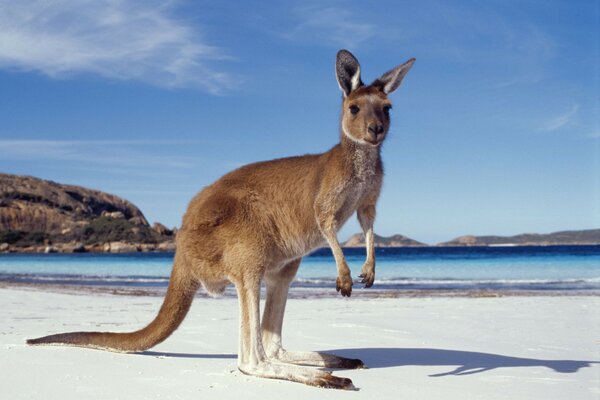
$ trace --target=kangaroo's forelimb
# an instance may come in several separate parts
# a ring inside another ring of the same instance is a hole
[[[337,238],[338,222],[336,218],[336,211],[340,209],[342,205],[340,203],[343,198],[339,193],[321,191],[317,196],[315,204],[315,214],[318,226],[332,251],[336,264],[337,269],[336,290],[344,296],[351,297],[353,283],[351,276],[351,272],[348,266],[340,244]]]
[[[361,283],[364,283],[367,288],[371,287],[373,285],[375,277],[375,250],[373,226],[376,212],[375,206],[376,202],[376,193],[370,196],[366,200],[357,210],[357,216],[365,237],[366,249],[366,259],[359,276],[361,279]]]

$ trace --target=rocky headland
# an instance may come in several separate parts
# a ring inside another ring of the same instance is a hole
[[[176,232],[157,222],[151,227],[143,214],[135,205],[126,200],[114,195],[78,186],[61,184],[28,176],[20,176],[0,173],[0,252],[123,252],[146,251],[166,251],[175,249],[174,240]]]

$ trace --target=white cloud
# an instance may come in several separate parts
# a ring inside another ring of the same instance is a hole
[[[74,140],[70,141],[52,140],[0,140],[0,159],[6,161],[10,160],[29,161],[66,161],[78,167],[91,166],[127,168],[131,169],[152,167],[171,168],[189,168],[194,166],[194,161],[177,155],[170,156],[157,153],[156,148],[164,149],[165,145],[189,143],[185,142],[141,140],[116,140],[80,141]]]
[[[439,0],[417,2],[407,7],[405,13],[380,2],[363,2],[352,5],[334,0],[326,0],[293,9],[295,22],[291,27],[285,26],[282,36],[295,41],[301,41],[316,45],[340,46],[352,49],[362,47],[385,48],[387,52],[410,50],[411,55],[434,58],[436,62],[482,65],[493,70],[489,77],[494,87],[500,88],[538,83],[545,79],[547,63],[558,55],[558,41],[524,13],[516,16],[514,12],[502,7],[489,7],[479,4],[460,5]]]
[[[542,131],[548,132],[555,131],[574,124],[574,121],[577,114],[579,108],[579,104],[573,104],[568,110],[561,114],[550,119],[543,123],[540,129]]]
[[[375,25],[365,22],[347,10],[334,6],[313,6],[298,7],[294,10],[295,14],[298,19],[298,24],[284,35],[287,39],[296,40],[309,41],[315,43],[325,43],[345,47],[354,48],[373,37],[376,32]]]
[[[204,89],[212,93],[219,93],[232,87],[236,83],[234,78],[228,74],[212,68],[210,64],[227,58],[220,49],[207,44],[198,31],[188,24],[178,20],[172,14],[172,2],[127,0],[42,0],[26,1],[0,0],[0,67],[20,70],[40,72],[54,78],[62,78],[79,73],[90,73],[117,80],[135,80],[165,87],[191,87]]]

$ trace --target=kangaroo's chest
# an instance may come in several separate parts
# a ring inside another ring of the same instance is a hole
[[[375,166],[361,160],[351,174],[344,186],[344,190],[340,191],[338,202],[340,208],[338,211],[338,221],[340,225],[346,222],[349,217],[360,207],[366,197],[374,191],[378,190],[380,186],[381,175],[377,173]]]
[[[340,208],[338,211],[340,222],[345,222],[360,206],[365,198],[373,189],[373,183],[366,181],[357,181],[340,193],[340,198],[337,204],[340,204]]]

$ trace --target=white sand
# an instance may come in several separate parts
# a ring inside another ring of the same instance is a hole
[[[53,333],[76,330],[128,330],[140,327],[153,318],[161,302],[161,298],[100,295],[61,294],[22,289],[0,289],[0,399],[226,399],[283,398],[287,400],[321,398],[359,399],[600,399],[600,297],[418,298],[380,299],[341,299],[290,300],[284,326],[284,343],[291,350],[329,350],[341,355],[363,359],[370,369],[336,371],[337,375],[349,377],[360,390],[351,392],[314,388],[295,383],[248,377],[237,371],[235,361],[238,339],[238,301],[231,299],[197,299],[182,326],[175,334],[146,355],[118,354],[78,348],[56,347],[27,347],[24,339]]]

